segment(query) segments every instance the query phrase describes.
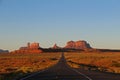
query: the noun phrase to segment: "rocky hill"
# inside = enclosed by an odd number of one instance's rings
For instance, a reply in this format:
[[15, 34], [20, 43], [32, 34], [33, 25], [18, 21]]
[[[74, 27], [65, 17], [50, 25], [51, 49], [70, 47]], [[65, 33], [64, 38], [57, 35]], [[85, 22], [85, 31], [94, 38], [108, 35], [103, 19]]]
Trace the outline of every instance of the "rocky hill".
[[90, 44], [83, 40], [78, 40], [80, 41], [68, 41], [65, 47], [65, 48], [74, 49], [91, 49], [92, 47], [91, 48]]
[[42, 51], [40, 48], [39, 43], [33, 42], [35, 43], [27, 43], [27, 46], [20, 47], [19, 49], [11, 52], [12, 53], [26, 53], [24, 54], [29, 53], [41, 53]]

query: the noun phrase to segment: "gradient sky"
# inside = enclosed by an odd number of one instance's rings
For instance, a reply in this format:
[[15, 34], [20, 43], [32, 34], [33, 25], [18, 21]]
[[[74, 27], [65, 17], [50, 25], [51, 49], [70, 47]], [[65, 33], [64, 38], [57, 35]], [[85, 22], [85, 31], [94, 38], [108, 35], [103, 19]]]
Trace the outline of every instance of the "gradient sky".
[[53, 46], [54, 43], [57, 43], [60, 47], [65, 46], [66, 42], [70, 40], [76, 40], [74, 41], [81, 40], [85, 40], [89, 43], [90, 43], [92, 47], [97, 48], [99, 48], [120, 49], [120, 0], [0, 0], [0, 49], [4, 49], [13, 50], [17, 49], [22, 46], [25, 46], [27, 42], [39, 42], [41, 47], [48, 47]]

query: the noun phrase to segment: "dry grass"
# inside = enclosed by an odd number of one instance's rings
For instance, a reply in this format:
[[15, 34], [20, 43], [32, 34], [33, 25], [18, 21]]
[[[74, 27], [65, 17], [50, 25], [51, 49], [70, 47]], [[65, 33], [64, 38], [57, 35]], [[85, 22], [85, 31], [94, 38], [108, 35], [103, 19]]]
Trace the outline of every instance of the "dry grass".
[[49, 67], [55, 64], [56, 64], [59, 59], [61, 55], [60, 53], [43, 53], [39, 54], [0, 54], [0, 80], [13, 80], [13, 78], [24, 75], [30, 73], [38, 71]]
[[65, 53], [65, 56], [67, 60], [69, 65], [72, 67], [77, 68], [81, 68], [95, 70], [103, 71], [107, 72], [120, 73], [120, 53], [114, 52], [109, 52], [109, 53], [107, 52], [105, 53]]

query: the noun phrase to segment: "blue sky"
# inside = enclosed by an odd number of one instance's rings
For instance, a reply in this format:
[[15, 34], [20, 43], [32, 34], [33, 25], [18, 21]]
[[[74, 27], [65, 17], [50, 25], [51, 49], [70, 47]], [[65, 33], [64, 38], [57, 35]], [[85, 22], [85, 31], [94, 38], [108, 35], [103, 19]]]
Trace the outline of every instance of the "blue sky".
[[60, 46], [65, 46], [66, 42], [70, 40], [85, 40], [89, 43], [90, 43], [92, 47], [97, 48], [105, 48], [116, 49], [120, 49], [120, 35], [119, 37], [120, 31], [120, 0], [0, 0], [0, 48], [3, 49], [13, 50], [17, 49], [22, 46], [25, 46], [27, 42], [39, 42], [41, 47], [49, 47], [53, 46], [54, 43], [56, 43]]

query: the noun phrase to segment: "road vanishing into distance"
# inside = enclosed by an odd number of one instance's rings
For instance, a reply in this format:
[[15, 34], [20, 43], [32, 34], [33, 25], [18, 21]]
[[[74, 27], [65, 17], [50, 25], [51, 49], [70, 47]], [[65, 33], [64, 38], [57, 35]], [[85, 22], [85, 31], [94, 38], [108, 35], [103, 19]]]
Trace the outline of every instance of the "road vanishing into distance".
[[58, 63], [52, 67], [49, 68], [45, 70], [38, 72], [35, 73], [28, 76], [24, 77], [20, 79], [17, 80], [120, 80], [120, 74], [104, 73], [102, 72], [92, 71], [77, 69], [72, 68], [68, 65], [64, 56], [64, 53], [62, 53], [62, 55]]

